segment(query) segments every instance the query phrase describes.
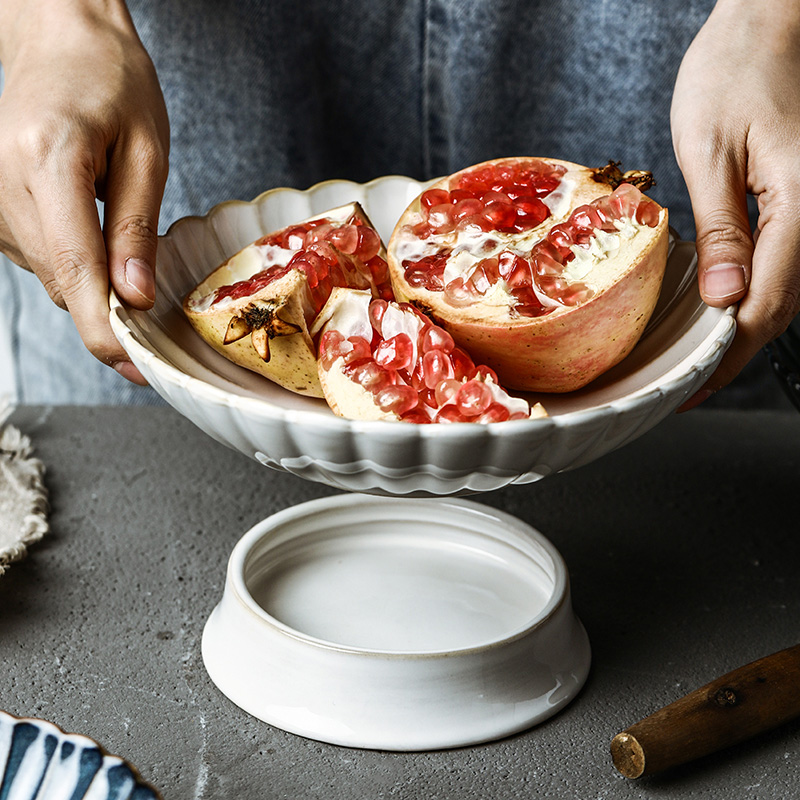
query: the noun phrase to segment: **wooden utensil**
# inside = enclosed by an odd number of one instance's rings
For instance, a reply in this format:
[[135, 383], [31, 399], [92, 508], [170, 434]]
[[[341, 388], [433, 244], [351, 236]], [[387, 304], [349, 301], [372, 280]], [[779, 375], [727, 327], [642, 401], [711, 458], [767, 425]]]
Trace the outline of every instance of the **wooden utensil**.
[[734, 670], [656, 712], [615, 736], [611, 744], [611, 753], [614, 765], [622, 775], [632, 779], [662, 771], [731, 746], [800, 716], [800, 643]]

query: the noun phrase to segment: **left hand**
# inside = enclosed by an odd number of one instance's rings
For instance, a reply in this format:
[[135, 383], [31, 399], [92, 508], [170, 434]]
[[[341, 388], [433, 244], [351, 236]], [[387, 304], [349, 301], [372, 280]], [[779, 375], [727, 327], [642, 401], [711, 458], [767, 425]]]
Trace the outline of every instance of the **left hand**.
[[[736, 337], [708, 384], [681, 408], [690, 409], [730, 382], [766, 343], [781, 335], [800, 308], [800, 58], [800, 0], [720, 0], [684, 56], [675, 86], [671, 119], [675, 152], [689, 191], [696, 222], [699, 290], [707, 305], [725, 307], [739, 302]], [[752, 236], [747, 211], [747, 193], [758, 198], [758, 231]]]

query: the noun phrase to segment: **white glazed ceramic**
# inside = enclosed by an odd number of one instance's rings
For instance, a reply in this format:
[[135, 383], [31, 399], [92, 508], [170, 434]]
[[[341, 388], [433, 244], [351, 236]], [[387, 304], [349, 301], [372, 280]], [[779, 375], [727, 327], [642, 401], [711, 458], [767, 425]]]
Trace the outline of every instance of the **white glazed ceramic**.
[[38, 719], [15, 717], [0, 710], [0, 797], [4, 800], [135, 800], [160, 800], [161, 796], [155, 789], [143, 782], [135, 768], [121, 758], [107, 753], [94, 741], [82, 735], [66, 733], [52, 723]]
[[653, 427], [699, 389], [714, 369], [732, 339], [735, 327], [733, 311], [705, 307], [695, 287], [694, 245], [678, 241], [671, 250], [663, 290], [653, 318], [638, 346], [623, 362], [584, 389], [565, 395], [530, 396], [543, 401], [551, 418], [480, 425], [418, 425], [387, 422], [356, 422], [335, 417], [323, 401], [298, 396], [226, 360], [198, 337], [181, 311], [182, 297], [222, 261], [264, 233], [353, 200], [360, 201], [386, 241], [404, 208], [425, 186], [407, 177], [390, 176], [362, 185], [344, 181], [329, 181], [305, 190], [273, 189], [251, 202], [225, 202], [203, 217], [186, 218], [176, 223], [159, 243], [157, 280], [158, 297], [154, 310], [143, 312], [126, 308], [112, 295], [111, 324], [117, 337], [147, 380], [174, 407], [217, 440], [270, 467], [346, 490], [401, 495], [422, 494], [445, 495], [493, 490], [511, 483], [529, 483], [549, 474], [585, 464], [629, 442]]
[[488, 741], [523, 730], [557, 713], [578, 693], [588, 673], [590, 657], [587, 635], [572, 609], [567, 571], [559, 553], [543, 536], [519, 519], [471, 501], [444, 499], [398, 499], [350, 494], [316, 500], [282, 511], [256, 525], [238, 542], [230, 558], [223, 597], [206, 624], [202, 644], [203, 659], [211, 678], [226, 696], [249, 713], [277, 727], [309, 738], [352, 747], [405, 751], [447, 748]]

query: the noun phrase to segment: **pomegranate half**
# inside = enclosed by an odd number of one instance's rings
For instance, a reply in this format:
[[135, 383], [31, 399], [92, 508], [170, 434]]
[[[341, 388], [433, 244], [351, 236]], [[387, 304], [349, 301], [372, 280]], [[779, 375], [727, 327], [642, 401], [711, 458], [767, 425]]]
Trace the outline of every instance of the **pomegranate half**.
[[398, 420], [415, 423], [494, 422], [548, 416], [540, 403], [531, 408], [526, 400], [510, 396], [499, 384], [493, 370], [475, 364], [468, 354], [456, 346], [451, 336], [411, 305], [372, 298], [368, 291], [335, 288], [312, 329], [312, 335], [319, 335], [319, 376], [326, 400], [334, 413], [345, 418], [368, 420]]
[[563, 393], [582, 387], [623, 359], [638, 341], [655, 306], [665, 270], [668, 246], [668, 212], [642, 193], [653, 183], [648, 173], [622, 173], [615, 162], [598, 170], [551, 158], [518, 157], [493, 160], [469, 167], [439, 181], [410, 203], [395, 228], [386, 251], [396, 299], [411, 302], [443, 328], [477, 361], [494, 369], [503, 385], [513, 389]]
[[357, 202], [323, 213], [260, 238], [227, 260], [187, 295], [183, 304], [184, 312], [199, 335], [215, 349], [231, 361], [263, 375], [285, 388], [297, 393], [317, 397], [323, 396], [318, 377], [315, 345], [308, 331], [335, 286], [348, 286], [368, 290], [373, 297], [392, 297], [384, 248], [378, 235]]

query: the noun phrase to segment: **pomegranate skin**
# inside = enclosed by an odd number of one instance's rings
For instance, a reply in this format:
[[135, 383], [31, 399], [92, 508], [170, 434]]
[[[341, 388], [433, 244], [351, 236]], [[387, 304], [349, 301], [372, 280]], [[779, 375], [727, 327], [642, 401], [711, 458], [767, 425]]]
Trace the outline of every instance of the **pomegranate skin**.
[[[657, 302], [666, 265], [668, 246], [668, 211], [657, 206], [659, 214], [655, 227], [642, 226], [631, 242], [621, 248], [622, 257], [608, 258], [596, 292], [586, 301], [570, 306], [555, 304], [540, 316], [516, 316], [509, 306], [488, 305], [482, 302], [458, 306], [448, 303], [445, 293], [408, 283], [400, 253], [406, 253], [410, 228], [419, 222], [421, 211], [420, 198], [415, 199], [401, 217], [386, 248], [391, 278], [397, 299], [413, 303], [453, 336], [454, 340], [476, 360], [493, 368], [504, 386], [515, 390], [562, 393], [580, 389], [627, 357], [641, 336]], [[519, 157], [485, 162], [438, 181], [430, 189], [451, 189], [462, 174], [487, 166], [538, 160], [564, 168], [564, 177], [572, 184], [568, 207], [549, 217], [527, 237], [529, 244], [544, 237], [553, 226], [564, 222], [575, 209], [612, 192], [615, 186], [595, 180], [596, 170], [556, 159]]]

